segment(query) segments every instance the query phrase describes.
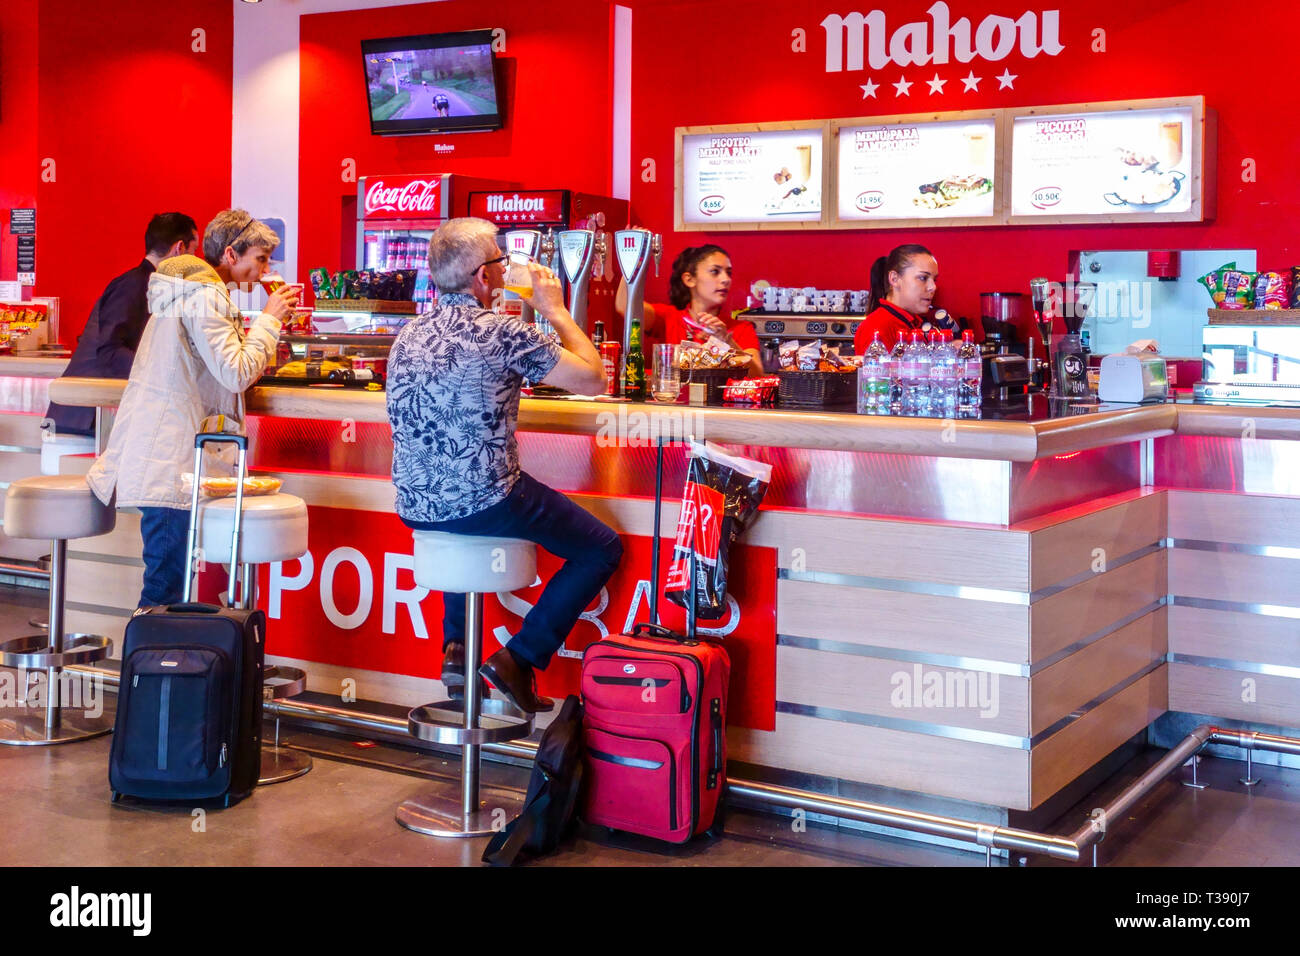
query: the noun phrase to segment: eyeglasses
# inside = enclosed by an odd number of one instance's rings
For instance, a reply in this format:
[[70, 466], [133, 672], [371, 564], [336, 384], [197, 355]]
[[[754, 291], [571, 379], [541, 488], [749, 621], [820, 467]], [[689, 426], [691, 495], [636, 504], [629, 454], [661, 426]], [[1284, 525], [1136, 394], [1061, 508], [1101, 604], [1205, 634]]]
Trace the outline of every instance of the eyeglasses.
[[490, 266], [490, 265], [498, 263], [505, 263], [509, 257], [508, 253], [497, 257], [486, 261], [482, 263], [482, 267]]

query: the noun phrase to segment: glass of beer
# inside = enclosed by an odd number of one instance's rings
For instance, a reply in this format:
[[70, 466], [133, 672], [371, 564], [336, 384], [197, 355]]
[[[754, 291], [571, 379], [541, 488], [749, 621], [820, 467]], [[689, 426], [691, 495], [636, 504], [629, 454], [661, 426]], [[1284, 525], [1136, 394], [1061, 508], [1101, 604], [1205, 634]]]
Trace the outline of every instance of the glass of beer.
[[260, 283], [268, 296], [272, 294], [286, 284], [286, 280], [277, 272], [272, 271], [265, 274], [260, 278]]
[[533, 292], [532, 276], [529, 267], [533, 261], [531, 257], [523, 253], [515, 252], [509, 254], [503, 286], [505, 290], [514, 294], [525, 300], [531, 299]]
[[1160, 129], [1160, 140], [1162, 155], [1162, 161], [1165, 171], [1172, 170], [1183, 159], [1183, 124], [1181, 120], [1161, 122]]

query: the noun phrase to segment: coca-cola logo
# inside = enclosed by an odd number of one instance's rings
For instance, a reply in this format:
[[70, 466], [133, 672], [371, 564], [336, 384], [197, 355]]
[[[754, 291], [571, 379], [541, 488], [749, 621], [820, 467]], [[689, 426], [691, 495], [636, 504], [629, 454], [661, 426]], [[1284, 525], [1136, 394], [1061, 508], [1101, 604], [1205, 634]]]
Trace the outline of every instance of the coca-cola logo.
[[365, 196], [365, 211], [367, 215], [379, 212], [420, 213], [437, 213], [440, 181], [436, 179], [429, 180], [412, 180], [401, 186], [388, 188], [383, 180], [377, 180], [367, 188]]

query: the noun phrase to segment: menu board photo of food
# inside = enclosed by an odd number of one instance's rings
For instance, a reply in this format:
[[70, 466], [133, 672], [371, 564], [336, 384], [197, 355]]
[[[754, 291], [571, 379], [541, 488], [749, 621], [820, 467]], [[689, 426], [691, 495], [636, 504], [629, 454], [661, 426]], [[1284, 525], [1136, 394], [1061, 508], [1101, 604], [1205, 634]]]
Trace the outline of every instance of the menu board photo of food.
[[681, 219], [684, 224], [776, 224], [794, 222], [820, 222], [822, 215], [823, 126], [813, 128], [757, 131], [685, 132], [681, 135], [681, 182], [678, 199]]
[[1180, 216], [1193, 211], [1192, 144], [1195, 122], [1192, 106], [1155, 109], [1017, 116], [1012, 123], [1011, 215], [1029, 217], [1159, 215]]
[[942, 122], [897, 122], [884, 125], [846, 126], [839, 128], [837, 149], [838, 219], [842, 221], [941, 219], [981, 219], [995, 216], [996, 156], [996, 118]]

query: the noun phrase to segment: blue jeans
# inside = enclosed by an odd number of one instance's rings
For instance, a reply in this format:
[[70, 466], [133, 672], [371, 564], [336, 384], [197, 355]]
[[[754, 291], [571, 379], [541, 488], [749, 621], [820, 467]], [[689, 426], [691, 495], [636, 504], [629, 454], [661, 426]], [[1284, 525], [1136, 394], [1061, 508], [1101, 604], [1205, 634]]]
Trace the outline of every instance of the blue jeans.
[[141, 507], [141, 531], [145, 569], [139, 607], [175, 604], [182, 600], [183, 594], [189, 514], [186, 509]]
[[[561, 494], [523, 473], [505, 499], [471, 516], [442, 522], [405, 522], [414, 529], [480, 536], [516, 538], [534, 542], [566, 561], [560, 570], [550, 579], [532, 610], [528, 613], [519, 632], [509, 641], [510, 652], [537, 668], [545, 669], [581, 615], [618, 567], [624, 549], [616, 532]], [[444, 594], [444, 648], [451, 643], [463, 643], [465, 631], [465, 602], [461, 595]]]

